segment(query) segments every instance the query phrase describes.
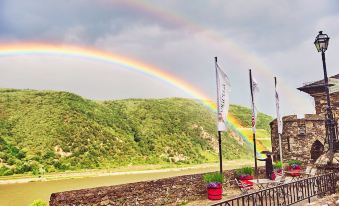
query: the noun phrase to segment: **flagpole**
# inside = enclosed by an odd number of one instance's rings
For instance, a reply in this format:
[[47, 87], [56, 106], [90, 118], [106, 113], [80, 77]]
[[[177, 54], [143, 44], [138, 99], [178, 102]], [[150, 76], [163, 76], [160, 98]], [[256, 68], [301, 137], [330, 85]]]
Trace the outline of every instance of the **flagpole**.
[[[279, 127], [281, 126], [280, 123], [280, 119], [279, 110], [277, 106], [276, 110], [277, 108], [277, 125], [278, 133], [279, 147], [280, 157], [280, 161], [283, 162], [282, 150], [282, 146], [281, 135]], [[274, 77], [275, 83], [275, 91], [277, 94], [277, 81], [276, 77]], [[277, 104], [280, 102], [275, 103]], [[277, 102], [277, 99], [276, 100]]]
[[223, 174], [222, 161], [222, 155], [221, 140], [221, 131], [218, 131], [218, 135], [219, 147], [219, 154], [220, 168], [220, 174]]
[[[222, 155], [221, 138], [221, 130], [220, 132], [218, 128], [218, 135], [219, 151], [219, 156], [220, 170], [220, 174], [223, 174], [222, 161]], [[217, 69], [217, 57], [215, 57], [215, 66], [216, 74], [217, 90], [217, 103], [219, 104], [219, 84]], [[220, 109], [217, 109], [217, 113], [218, 111]], [[217, 105], [218, 108], [220, 106], [218, 105]]]
[[[256, 120], [253, 119], [253, 117], [255, 111], [254, 104], [253, 91], [252, 76], [251, 69], [249, 70], [250, 84], [251, 97], [252, 109], [252, 122]], [[255, 168], [255, 176], [256, 178], [258, 174], [257, 167], [257, 162], [256, 145], [256, 135], [254, 130], [253, 132], [253, 138], [254, 152]], [[253, 122], [252, 124], [252, 131], [253, 129]]]

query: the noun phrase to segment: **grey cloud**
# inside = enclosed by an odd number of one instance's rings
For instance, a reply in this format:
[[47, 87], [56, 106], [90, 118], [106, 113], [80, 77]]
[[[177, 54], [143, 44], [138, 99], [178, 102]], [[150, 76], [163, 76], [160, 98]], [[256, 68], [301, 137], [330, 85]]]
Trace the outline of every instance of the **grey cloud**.
[[139, 11], [131, 5], [125, 5], [123, 2], [115, 1], [110, 2], [106, 1], [93, 1], [85, 0], [64, 1], [53, 0], [47, 1], [39, 0], [35, 1], [31, 0], [24, 1], [14, 0], [8, 0], [4, 2], [3, 11], [3, 21], [9, 25], [7, 32], [8, 33], [20, 40], [31, 40], [29, 39], [39, 40], [64, 41], [65, 36], [68, 37], [73, 31], [73, 27], [82, 28], [86, 33], [86, 38], [83, 39], [84, 43], [91, 43], [97, 39], [109, 33], [112, 34], [118, 33], [134, 24], [147, 24], [152, 23], [167, 25], [168, 27], [168, 22], [160, 22], [151, 14], [143, 13]]
[[201, 25], [206, 29], [212, 29], [220, 32], [225, 38], [229, 38], [243, 46], [264, 54], [268, 52], [273, 52], [292, 47], [294, 42], [299, 42], [303, 40], [307, 34], [311, 33], [315, 22], [320, 18], [337, 12], [339, 4], [335, 1], [320, 1], [311, 3], [305, 0], [293, 1], [247, 1], [243, 0], [237, 1], [210, 1], [208, 3], [202, 1], [196, 1], [192, 4], [183, 4], [180, 2], [176, 2], [172, 9], [194, 22], [196, 22]]

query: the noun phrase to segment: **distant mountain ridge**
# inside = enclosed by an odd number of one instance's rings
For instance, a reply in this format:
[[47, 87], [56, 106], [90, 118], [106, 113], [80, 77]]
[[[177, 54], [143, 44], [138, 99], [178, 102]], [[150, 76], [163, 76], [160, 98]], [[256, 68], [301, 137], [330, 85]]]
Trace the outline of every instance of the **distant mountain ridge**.
[[[215, 119], [216, 115], [194, 100], [179, 98], [153, 99], [132, 99], [108, 101], [97, 101], [85, 99], [77, 95], [66, 92], [6, 89], [5, 89], [0, 89], [0, 175], [6, 175], [26, 173], [38, 174], [48, 172], [95, 168], [110, 168], [128, 165], [159, 164], [195, 164], [218, 161]], [[223, 158], [230, 159], [249, 158], [252, 154], [251, 149], [237, 140], [237, 137], [231, 137], [232, 133], [225, 133], [223, 137]], [[231, 104], [230, 112], [246, 126], [249, 109]], [[259, 114], [258, 128], [267, 131], [268, 124], [273, 118], [263, 114]]]

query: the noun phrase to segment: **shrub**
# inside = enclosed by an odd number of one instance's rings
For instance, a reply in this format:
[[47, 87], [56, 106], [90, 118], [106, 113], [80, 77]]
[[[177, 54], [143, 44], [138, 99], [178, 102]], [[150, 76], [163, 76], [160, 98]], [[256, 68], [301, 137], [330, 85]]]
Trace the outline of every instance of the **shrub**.
[[254, 169], [251, 167], [242, 167], [244, 168], [237, 169], [236, 172], [237, 176], [246, 175], [252, 175], [254, 173]]
[[289, 166], [296, 165], [302, 165], [302, 161], [298, 160], [289, 160], [288, 163]]
[[6, 170], [3, 174], [5, 176], [9, 176], [14, 174], [13, 170], [11, 169]]
[[274, 169], [282, 169], [283, 167], [283, 165], [281, 161], [279, 161], [273, 164]]
[[13, 170], [4, 166], [0, 167], [0, 176], [4, 175], [5, 176], [13, 175]]
[[224, 182], [224, 178], [223, 175], [218, 172], [213, 172], [215, 173], [207, 173], [203, 175], [203, 178], [206, 183], [222, 183]]
[[28, 206], [48, 206], [47, 203], [46, 204], [43, 200], [37, 199], [39, 200], [35, 200]]

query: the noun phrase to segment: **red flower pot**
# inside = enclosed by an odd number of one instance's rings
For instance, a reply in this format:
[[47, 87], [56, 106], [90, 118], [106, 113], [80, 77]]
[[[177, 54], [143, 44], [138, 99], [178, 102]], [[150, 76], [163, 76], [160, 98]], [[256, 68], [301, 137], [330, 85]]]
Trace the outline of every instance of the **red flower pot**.
[[300, 170], [300, 168], [294, 169], [291, 167], [289, 169], [290, 172], [293, 172], [289, 174], [294, 177], [299, 176], [300, 176], [300, 172], [299, 174]]
[[246, 179], [247, 180], [253, 180], [253, 176], [249, 175], [248, 175]]
[[276, 174], [273, 172], [271, 175], [271, 180], [275, 180], [276, 178]]
[[208, 195], [208, 199], [213, 200], [218, 200], [222, 199], [222, 185], [220, 184], [215, 188], [207, 188]]

